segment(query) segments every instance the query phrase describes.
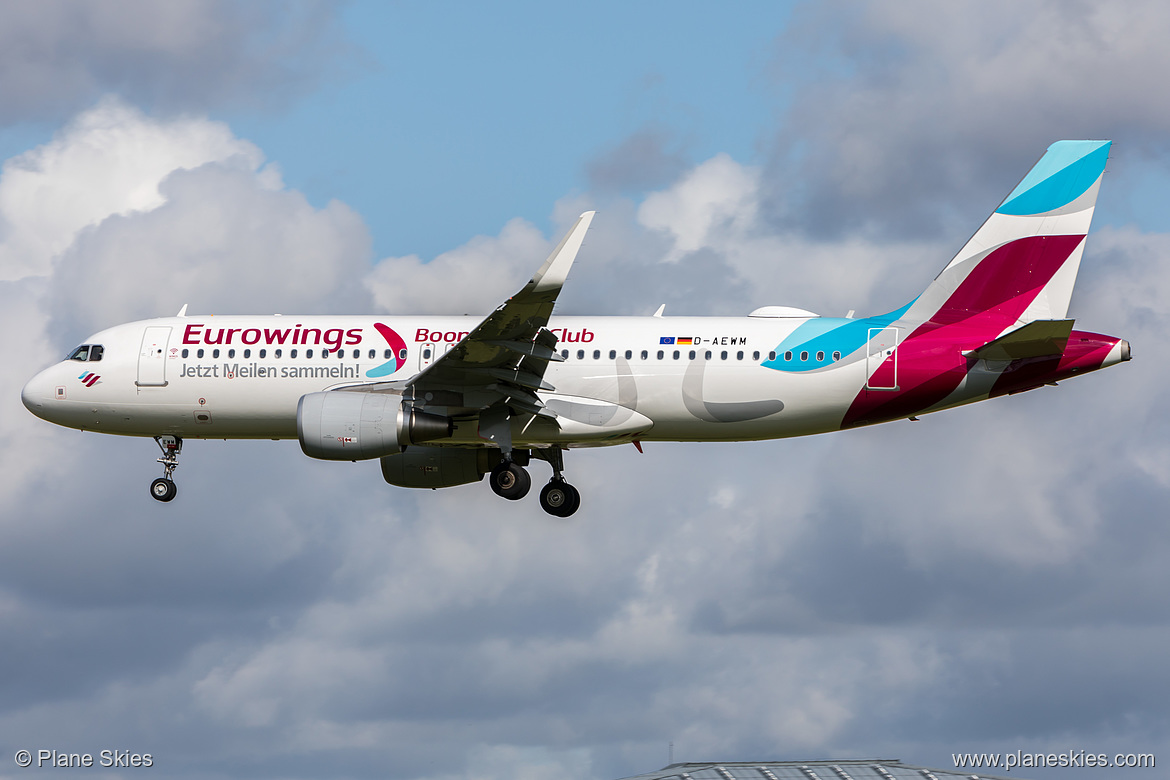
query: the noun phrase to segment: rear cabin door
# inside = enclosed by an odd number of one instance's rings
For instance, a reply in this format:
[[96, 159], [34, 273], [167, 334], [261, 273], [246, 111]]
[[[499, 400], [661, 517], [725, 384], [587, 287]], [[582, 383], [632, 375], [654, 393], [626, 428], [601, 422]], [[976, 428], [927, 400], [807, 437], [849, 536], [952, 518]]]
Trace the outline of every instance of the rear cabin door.
[[896, 327], [886, 327], [884, 328], [870, 328], [867, 352], [867, 390], [897, 390], [897, 349], [900, 329]]
[[136, 384], [140, 387], [161, 387], [167, 385], [166, 374], [166, 352], [170, 335], [172, 328], [168, 326], [150, 326], [145, 329], [141, 344], [138, 366], [138, 378]]

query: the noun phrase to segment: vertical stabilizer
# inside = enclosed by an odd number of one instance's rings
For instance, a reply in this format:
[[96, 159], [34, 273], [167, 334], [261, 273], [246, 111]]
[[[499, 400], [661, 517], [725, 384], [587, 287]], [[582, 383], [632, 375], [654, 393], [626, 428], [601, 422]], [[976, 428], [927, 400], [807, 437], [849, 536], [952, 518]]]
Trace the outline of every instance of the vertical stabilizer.
[[1039, 319], [1063, 319], [1066, 315], [1110, 148], [1111, 141], [1062, 141], [1053, 145], [904, 315], [909, 320], [953, 324], [983, 312], [993, 312], [1009, 329]]

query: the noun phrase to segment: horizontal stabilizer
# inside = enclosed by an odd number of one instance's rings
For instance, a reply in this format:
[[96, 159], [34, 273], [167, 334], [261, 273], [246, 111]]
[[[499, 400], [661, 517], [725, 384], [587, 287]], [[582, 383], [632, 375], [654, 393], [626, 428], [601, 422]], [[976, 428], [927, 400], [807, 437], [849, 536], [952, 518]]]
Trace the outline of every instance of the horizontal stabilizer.
[[989, 343], [967, 354], [968, 357], [986, 360], [999, 361], [1063, 355], [1074, 323], [1072, 319], [1062, 320], [1037, 320], [1008, 333]]

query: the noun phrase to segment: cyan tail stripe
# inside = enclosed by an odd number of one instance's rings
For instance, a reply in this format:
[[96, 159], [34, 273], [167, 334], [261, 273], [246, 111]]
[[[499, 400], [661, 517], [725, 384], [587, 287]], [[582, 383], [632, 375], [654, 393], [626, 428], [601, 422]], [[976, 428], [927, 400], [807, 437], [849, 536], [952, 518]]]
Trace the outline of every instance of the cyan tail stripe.
[[997, 213], [1016, 216], [1040, 214], [1056, 210], [1072, 202], [1085, 193], [1103, 173], [1108, 157], [1111, 141], [1061, 141], [1052, 145], [1044, 156], [1008, 197]]
[[[790, 372], [801, 372], [814, 370], [831, 364], [833, 352], [839, 352], [843, 358], [868, 343], [870, 328], [883, 328], [903, 316], [915, 301], [911, 301], [902, 308], [884, 315], [861, 319], [815, 318], [802, 323], [776, 348], [776, 359], [763, 362], [764, 367]], [[794, 351], [794, 359], [790, 361], [783, 360], [785, 351]], [[807, 352], [809, 356], [807, 360], [798, 359], [801, 352]], [[819, 362], [814, 358], [820, 352], [825, 356]]]

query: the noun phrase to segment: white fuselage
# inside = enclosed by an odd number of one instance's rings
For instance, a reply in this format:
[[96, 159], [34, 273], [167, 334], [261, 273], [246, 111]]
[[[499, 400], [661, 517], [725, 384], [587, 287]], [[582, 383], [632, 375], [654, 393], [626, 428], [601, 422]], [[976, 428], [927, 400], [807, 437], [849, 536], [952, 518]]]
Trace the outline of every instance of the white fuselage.
[[[480, 321], [476, 317], [264, 316], [170, 317], [130, 323], [94, 334], [86, 343], [102, 346], [101, 361], [66, 360], [43, 371], [24, 388], [25, 403], [40, 417], [71, 427], [114, 434], [152, 436], [167, 434], [192, 438], [297, 438], [297, 403], [306, 393], [376, 382], [408, 380], [460, 340]], [[564, 442], [617, 443], [635, 438], [642, 440], [737, 440], [774, 438], [837, 430], [852, 399], [866, 389], [866, 354], [846, 354], [824, 366], [796, 373], [764, 366], [780, 343], [807, 319], [787, 317], [553, 317], [548, 326], [559, 339], [556, 350], [568, 358], [550, 365], [544, 379], [556, 389], [539, 395], [564, 417], [579, 417], [584, 427], [563, 435]], [[637, 412], [637, 420], [589, 435], [588, 423], [615, 408]], [[392, 346], [374, 323], [400, 333], [403, 343]], [[460, 430], [452, 442], [479, 443], [474, 430]], [[516, 445], [525, 444], [524, 430], [516, 430]], [[80, 380], [89, 373], [101, 376], [94, 382]], [[544, 430], [536, 439], [556, 440]], [[575, 402], [598, 401], [592, 408]]]

